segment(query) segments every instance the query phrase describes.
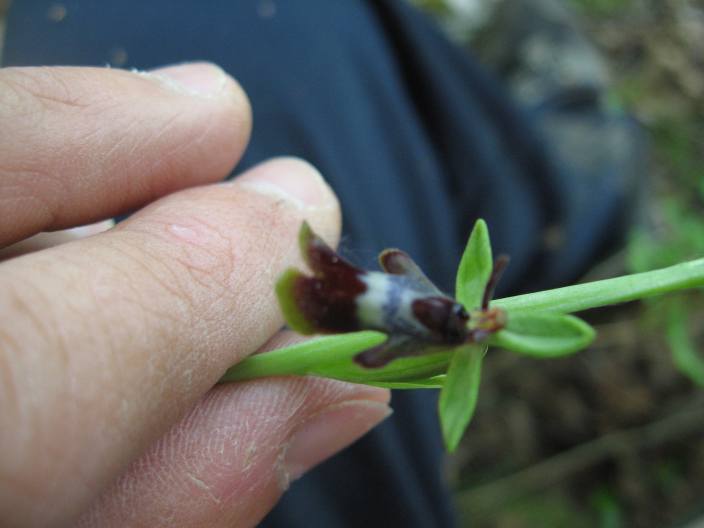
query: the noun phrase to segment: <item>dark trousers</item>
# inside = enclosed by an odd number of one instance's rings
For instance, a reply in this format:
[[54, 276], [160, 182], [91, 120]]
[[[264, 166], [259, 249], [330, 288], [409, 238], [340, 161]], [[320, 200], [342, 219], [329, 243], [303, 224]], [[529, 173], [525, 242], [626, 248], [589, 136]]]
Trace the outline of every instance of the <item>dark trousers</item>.
[[[102, 65], [117, 61], [119, 66], [146, 69], [170, 63], [197, 60], [215, 61], [240, 81], [252, 101], [254, 120], [253, 138], [237, 171], [275, 155], [297, 155], [316, 164], [341, 199], [344, 218], [342, 252], [361, 265], [371, 265], [377, 252], [389, 245], [406, 249], [442, 288], [451, 292], [458, 260], [475, 218], [487, 219], [495, 251], [511, 254], [512, 262], [498, 290], [502, 294], [560, 285], [575, 278], [623, 232], [624, 190], [613, 173], [620, 168], [596, 155], [593, 164], [574, 164], [545, 141], [545, 124], [554, 118], [597, 123], [610, 120], [597, 109], [549, 105], [540, 109], [518, 109], [503, 86], [462, 51], [450, 44], [429, 21], [400, 1], [304, 0], [184, 0], [116, 1], [64, 0], [65, 17], [49, 17], [52, 0], [15, 1], [9, 14], [4, 65]], [[394, 416], [356, 444], [297, 481], [262, 525], [271, 527], [427, 527], [453, 525], [452, 503], [441, 475], [443, 459], [433, 392], [412, 391], [394, 394]]]

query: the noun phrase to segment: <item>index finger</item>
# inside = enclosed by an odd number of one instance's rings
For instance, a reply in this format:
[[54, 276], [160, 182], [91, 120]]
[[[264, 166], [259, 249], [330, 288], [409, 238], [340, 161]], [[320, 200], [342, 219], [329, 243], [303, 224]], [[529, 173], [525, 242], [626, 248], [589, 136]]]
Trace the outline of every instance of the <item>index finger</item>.
[[0, 247], [45, 230], [54, 230], [92, 222], [126, 212], [166, 194], [185, 187], [220, 180], [230, 172], [246, 146], [250, 130], [250, 110], [248, 100], [236, 82], [217, 66], [206, 63], [195, 63], [140, 73], [102, 68], [75, 68], [69, 67], [0, 69]]

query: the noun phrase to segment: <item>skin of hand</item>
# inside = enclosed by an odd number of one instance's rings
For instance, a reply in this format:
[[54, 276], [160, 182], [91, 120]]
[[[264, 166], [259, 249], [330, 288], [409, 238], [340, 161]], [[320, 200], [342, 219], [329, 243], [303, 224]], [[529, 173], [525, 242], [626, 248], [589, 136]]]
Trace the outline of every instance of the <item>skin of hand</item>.
[[[249, 103], [241, 88], [219, 68], [208, 63], [193, 63], [141, 73], [99, 68], [9, 68], [0, 70], [0, 267], [0, 526], [253, 526], [271, 509], [290, 481], [361, 436], [389, 414], [388, 391], [327, 380], [294, 378], [215, 385], [226, 368], [251, 354], [286, 340], [273, 286], [280, 271], [300, 264], [295, 236], [304, 218], [332, 244], [339, 237], [340, 215], [337, 199], [314, 168], [298, 159], [284, 158], [267, 161], [226, 182], [220, 182], [231, 171], [248, 142], [251, 123]], [[113, 227], [105, 219], [135, 210], [129, 219]], [[91, 227], [60, 231], [101, 221]]]

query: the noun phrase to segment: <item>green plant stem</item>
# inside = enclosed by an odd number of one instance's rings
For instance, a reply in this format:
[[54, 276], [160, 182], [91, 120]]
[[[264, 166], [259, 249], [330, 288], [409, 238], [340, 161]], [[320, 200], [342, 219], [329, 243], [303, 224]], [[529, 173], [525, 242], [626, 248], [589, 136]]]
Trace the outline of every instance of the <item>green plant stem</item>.
[[[442, 385], [444, 380], [440, 375], [446, 370], [450, 357], [449, 353], [398, 359], [382, 369], [363, 369], [351, 361], [354, 355], [382, 342], [386, 337], [379, 332], [360, 332], [323, 337], [281, 349], [250, 357], [228, 370], [221, 381], [236, 381], [271, 376], [300, 375], [313, 375], [390, 387], [405, 388], [437, 387]], [[537, 312], [567, 313], [634, 300], [682, 289], [704, 286], [704, 258], [658, 270], [497, 300], [492, 304], [511, 312], [531, 311]]]
[[351, 362], [353, 356], [359, 352], [379, 344], [387, 338], [383, 333], [367, 331], [341, 335], [320, 337], [315, 340], [298, 343], [284, 348], [252, 356], [246, 359], [228, 370], [220, 381], [238, 381], [262, 377], [311, 374], [315, 369], [332, 361], [347, 360]]
[[607, 305], [616, 304], [661, 294], [676, 290], [704, 286], [704, 258], [657, 270], [539, 292], [495, 300], [492, 305], [509, 311], [523, 311], [527, 310], [560, 313], [569, 313]]

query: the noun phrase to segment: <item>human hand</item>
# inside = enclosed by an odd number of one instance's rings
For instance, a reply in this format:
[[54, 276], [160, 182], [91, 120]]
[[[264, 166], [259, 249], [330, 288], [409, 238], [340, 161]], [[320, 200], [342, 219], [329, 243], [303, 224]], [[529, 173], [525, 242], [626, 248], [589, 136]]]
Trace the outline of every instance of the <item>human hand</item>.
[[213, 387], [225, 369], [263, 346], [282, 325], [272, 286], [281, 269], [297, 263], [296, 233], [304, 217], [331, 243], [338, 237], [340, 218], [337, 200], [312, 167], [294, 159], [278, 159], [256, 166], [229, 183], [216, 183], [228, 174], [247, 144], [251, 115], [246, 98], [236, 83], [212, 65], [194, 64], [141, 74], [109, 69], [74, 68], [0, 69], [0, 247], [27, 239], [37, 233], [86, 224], [145, 206], [127, 220], [105, 232], [78, 239], [73, 232], [43, 236], [5, 249], [5, 254], [54, 245], [0, 262], [0, 526], [54, 526], [77, 522], [81, 526], [249, 526], [257, 523], [277, 500], [288, 481], [355, 440], [387, 415], [388, 391], [319, 379], [273, 379]]

